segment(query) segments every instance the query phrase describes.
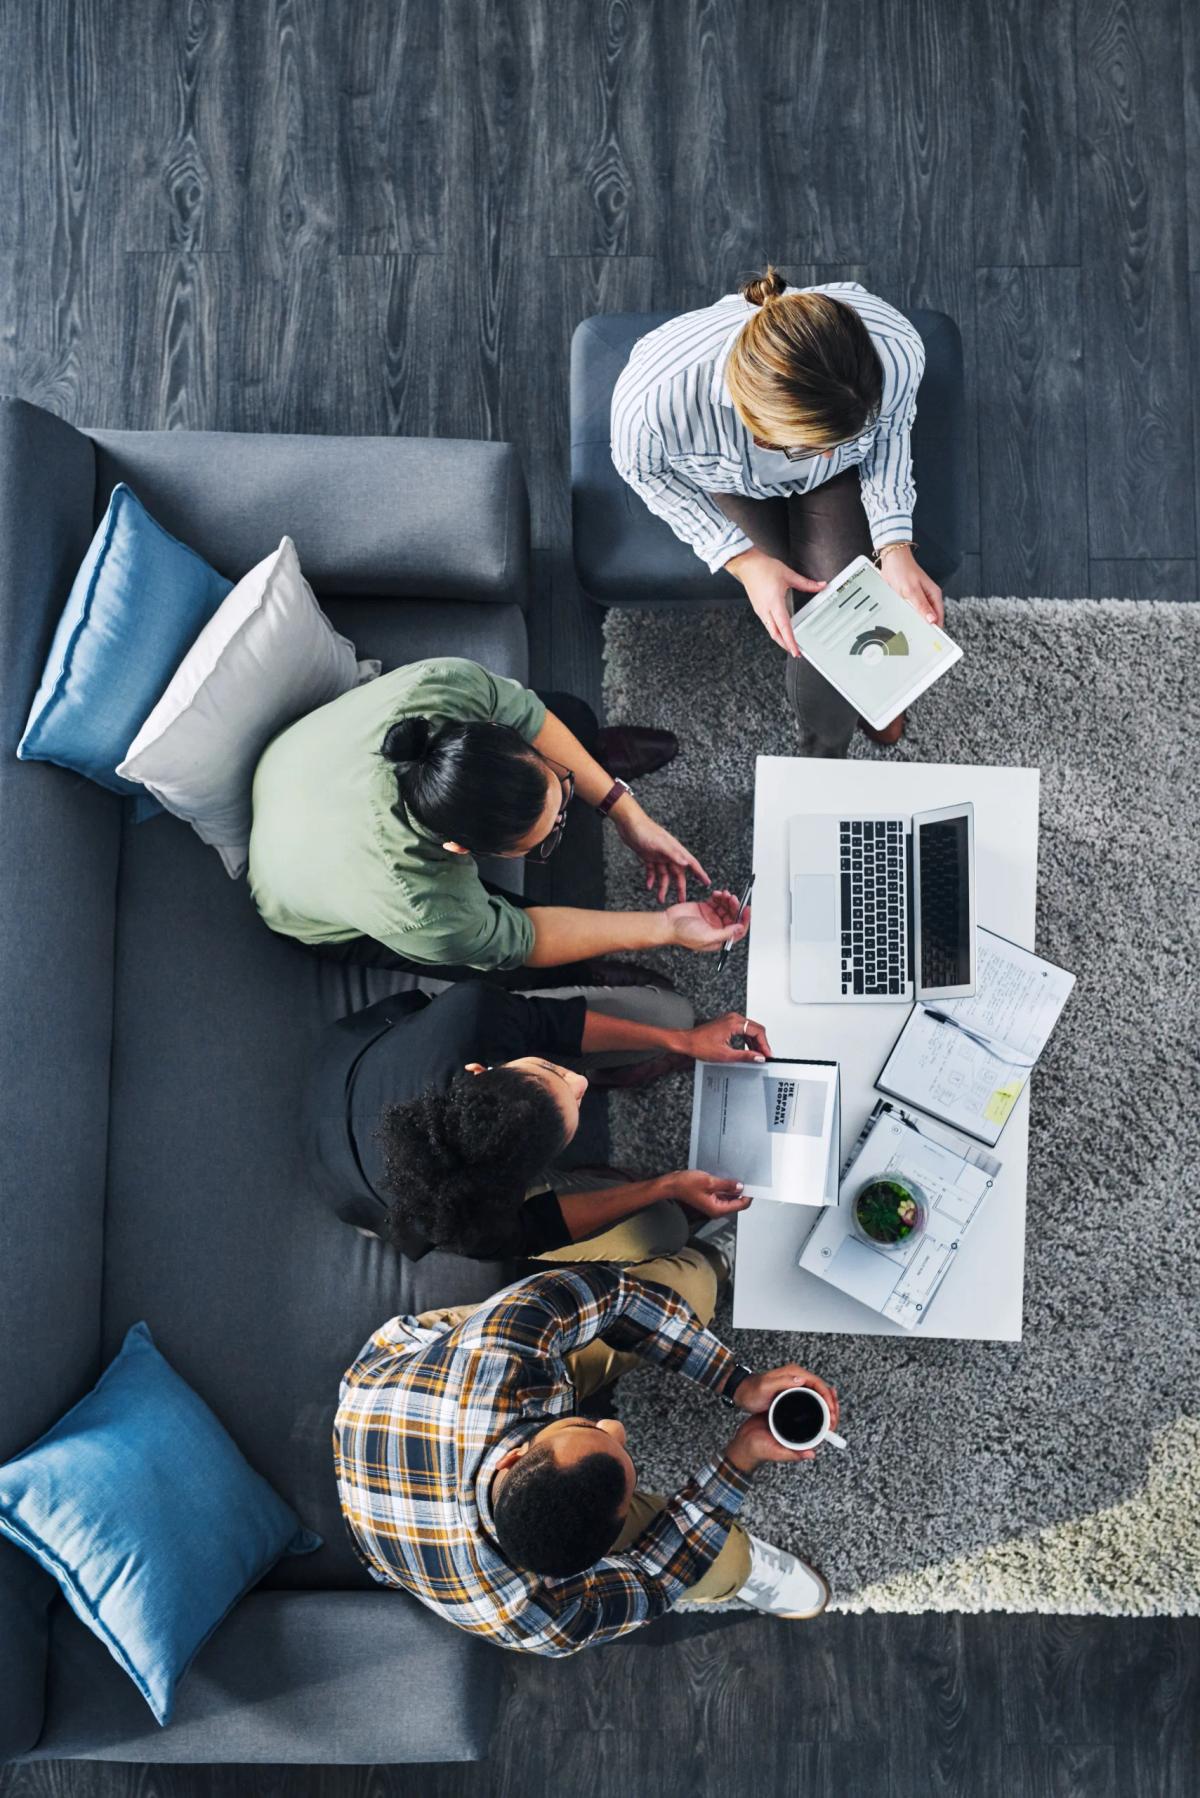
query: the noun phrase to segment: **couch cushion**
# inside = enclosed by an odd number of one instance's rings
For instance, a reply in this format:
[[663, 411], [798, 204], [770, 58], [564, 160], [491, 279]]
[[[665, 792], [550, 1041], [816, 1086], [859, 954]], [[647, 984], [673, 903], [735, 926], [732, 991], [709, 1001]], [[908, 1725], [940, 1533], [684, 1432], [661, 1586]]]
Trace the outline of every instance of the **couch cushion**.
[[215, 847], [228, 873], [235, 879], [246, 871], [252, 819], [251, 787], [258, 758], [275, 735], [299, 718], [352, 689], [360, 678], [354, 645], [332, 629], [302, 573], [291, 538], [283, 538], [278, 549], [242, 577], [195, 640], [118, 766], [127, 781], [137, 782], [169, 811], [189, 822], [203, 841]]
[[[349, 1229], [329, 1211], [300, 1154], [299, 1113], [303, 1084], [317, 1034], [327, 1022], [367, 1001], [365, 972], [326, 960], [266, 930], [244, 885], [229, 882], [217, 859], [181, 821], [168, 816], [124, 829], [119, 897], [103, 1326], [105, 1354], [113, 1353], [128, 1325], [144, 1317], [165, 1355], [215, 1412], [249, 1460], [327, 1543], [317, 1554], [276, 1567], [271, 1584], [371, 1586], [341, 1525], [332, 1471], [331, 1428], [341, 1374], [378, 1323], [398, 1312], [482, 1299], [517, 1270], [435, 1254], [414, 1265]], [[498, 626], [487, 641], [492, 667], [521, 677], [525, 672], [523, 623], [504, 625], [505, 609], [369, 602], [329, 606], [334, 624], [391, 667], [417, 653], [460, 647], [473, 613], [489, 609]]]
[[33, 1759], [79, 1758], [136, 1762], [389, 1764], [482, 1758], [486, 1754], [504, 1665], [501, 1651], [454, 1628], [407, 1596], [374, 1588], [370, 1593], [252, 1593], [238, 1605], [197, 1658], [181, 1690], [170, 1729], [156, 1727], [138, 1694], [98, 1644], [60, 1602], [55, 1611], [46, 1726]]
[[238, 1452], [214, 1416], [157, 1350], [143, 1322], [131, 1327], [118, 1354], [92, 1390], [23, 1454], [0, 1467], [0, 1529], [56, 1579], [72, 1609], [130, 1677], [160, 1724], [170, 1721], [176, 1685], [225, 1613], [285, 1553], [309, 1553], [320, 1542]]
[[114, 792], [133, 794], [140, 790], [115, 770], [197, 635], [229, 592], [231, 584], [189, 547], [166, 532], [128, 487], [118, 485], [71, 587], [17, 753], [21, 759], [50, 761], [76, 771]]

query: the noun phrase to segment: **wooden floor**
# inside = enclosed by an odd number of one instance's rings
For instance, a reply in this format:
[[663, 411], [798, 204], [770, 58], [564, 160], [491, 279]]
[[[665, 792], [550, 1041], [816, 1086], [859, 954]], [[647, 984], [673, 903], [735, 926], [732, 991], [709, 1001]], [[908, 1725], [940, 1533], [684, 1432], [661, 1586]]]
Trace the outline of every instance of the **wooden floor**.
[[[535, 680], [598, 696], [599, 623], [570, 578], [566, 395], [568, 342], [576, 321], [594, 310], [703, 305], [769, 257], [803, 280], [852, 275], [894, 301], [944, 307], [964, 330], [971, 411], [968, 553], [955, 592], [1197, 598], [1195, 334], [1200, 325], [1200, 8], [1185, 0], [372, 0], [7, 0], [0, 61], [0, 384], [82, 423], [113, 426], [483, 436], [519, 444], [531, 487], [539, 581], [532, 636]], [[673, 1620], [643, 1641], [562, 1666], [519, 1663], [488, 1768], [379, 1777], [355, 1771], [156, 1771], [155, 1793], [537, 1794], [558, 1786], [600, 1794], [936, 1794], [1179, 1798], [1200, 1792], [1200, 1636], [1196, 1622], [978, 1618], [834, 1619], [803, 1629], [741, 1621], [690, 1637]], [[131, 1798], [144, 1782], [138, 1770], [75, 1767], [0, 1775], [2, 1797], [67, 1790]]]

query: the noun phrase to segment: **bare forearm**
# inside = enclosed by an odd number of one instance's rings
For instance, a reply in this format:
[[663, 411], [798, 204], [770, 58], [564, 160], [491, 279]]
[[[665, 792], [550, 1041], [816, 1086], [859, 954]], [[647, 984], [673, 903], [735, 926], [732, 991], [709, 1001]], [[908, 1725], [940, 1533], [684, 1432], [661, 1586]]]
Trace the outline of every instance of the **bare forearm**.
[[586, 804], [596, 806], [606, 797], [613, 784], [612, 778], [584, 748], [577, 738], [553, 713], [548, 711], [542, 728], [534, 739], [534, 747], [551, 760], [571, 769], [575, 777], [577, 795]]
[[586, 1013], [581, 1045], [584, 1053], [620, 1051], [664, 1051], [683, 1054], [689, 1053], [688, 1032], [611, 1016], [589, 1009]]
[[658, 1179], [634, 1182], [627, 1182], [615, 1187], [586, 1192], [559, 1194], [559, 1201], [572, 1241], [580, 1241], [611, 1227], [625, 1218], [657, 1202], [661, 1196], [661, 1183]]
[[571, 907], [529, 907], [526, 913], [534, 928], [534, 943], [524, 965], [535, 967], [555, 966], [626, 950], [644, 950], [666, 946], [672, 941], [671, 922], [666, 913], [599, 911]]

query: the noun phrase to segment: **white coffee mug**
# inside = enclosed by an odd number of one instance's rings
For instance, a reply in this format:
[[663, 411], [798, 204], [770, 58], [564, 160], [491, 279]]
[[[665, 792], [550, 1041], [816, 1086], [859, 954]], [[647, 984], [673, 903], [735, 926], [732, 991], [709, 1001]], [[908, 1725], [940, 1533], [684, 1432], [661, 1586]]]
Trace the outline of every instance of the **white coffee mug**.
[[[779, 1392], [772, 1401], [767, 1414], [768, 1426], [773, 1437], [783, 1447], [795, 1450], [806, 1450], [815, 1448], [825, 1440], [840, 1451], [848, 1447], [845, 1439], [831, 1428], [831, 1421], [828, 1403], [820, 1392], [810, 1387], [791, 1387]], [[777, 1421], [777, 1409], [781, 1403], [792, 1395], [801, 1392], [820, 1408], [821, 1423], [816, 1433], [806, 1440], [794, 1440], [785, 1434]]]

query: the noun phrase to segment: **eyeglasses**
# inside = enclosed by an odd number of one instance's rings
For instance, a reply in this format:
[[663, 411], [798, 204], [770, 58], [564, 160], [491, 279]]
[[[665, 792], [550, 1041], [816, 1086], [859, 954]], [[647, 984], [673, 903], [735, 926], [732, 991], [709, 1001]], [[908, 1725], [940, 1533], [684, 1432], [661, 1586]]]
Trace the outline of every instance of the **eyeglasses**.
[[871, 430], [877, 421], [878, 413], [864, 423], [862, 431], [838, 444], [815, 449], [798, 446], [782, 446], [765, 442], [757, 438], [753, 439], [757, 447], [780, 454], [793, 463], [812, 461], [855, 443], [859, 437]]
[[562, 792], [562, 800], [554, 823], [544, 839], [521, 859], [547, 861], [559, 845], [565, 828], [568, 811], [575, 792], [575, 777], [572, 770], [553, 768], [559, 780]]

